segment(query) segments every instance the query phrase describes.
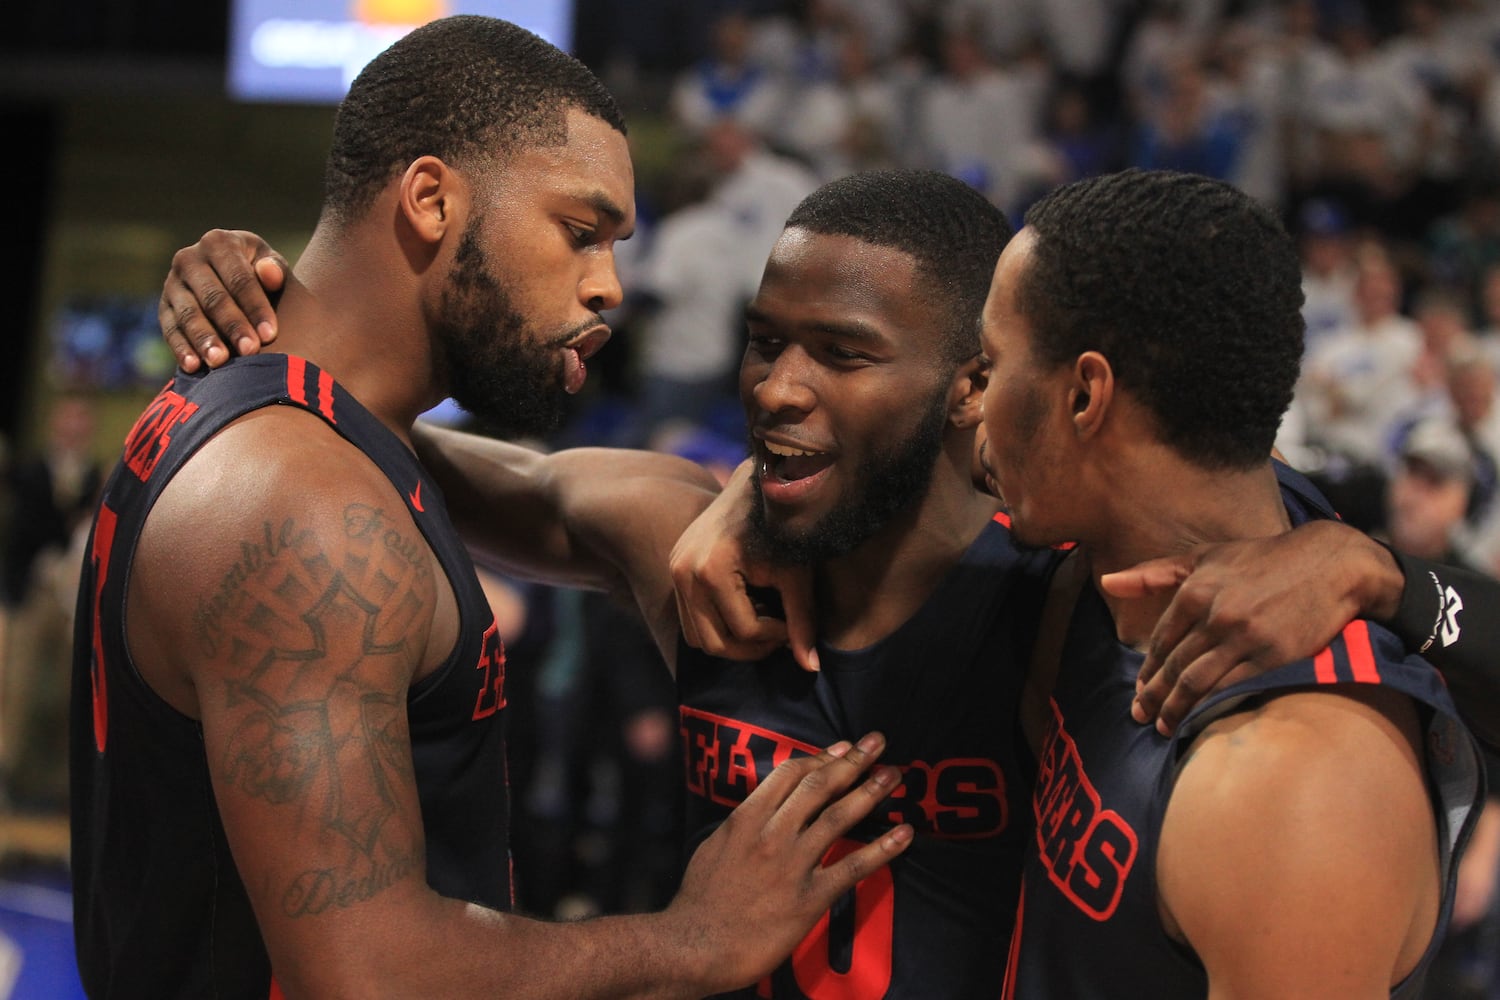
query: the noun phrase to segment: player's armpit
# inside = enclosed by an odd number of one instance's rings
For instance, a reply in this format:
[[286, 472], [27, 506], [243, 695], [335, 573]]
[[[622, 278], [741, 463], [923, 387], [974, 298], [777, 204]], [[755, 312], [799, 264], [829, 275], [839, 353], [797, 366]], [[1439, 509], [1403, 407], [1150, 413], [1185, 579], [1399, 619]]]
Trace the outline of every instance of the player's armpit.
[[1417, 964], [1434, 931], [1440, 899], [1437, 829], [1418, 752], [1416, 713], [1408, 699], [1383, 690], [1350, 686], [1283, 695], [1255, 710], [1220, 721], [1198, 737], [1167, 807], [1157, 857], [1157, 888], [1166, 923], [1177, 930], [1208, 970], [1211, 998], [1381, 998]]

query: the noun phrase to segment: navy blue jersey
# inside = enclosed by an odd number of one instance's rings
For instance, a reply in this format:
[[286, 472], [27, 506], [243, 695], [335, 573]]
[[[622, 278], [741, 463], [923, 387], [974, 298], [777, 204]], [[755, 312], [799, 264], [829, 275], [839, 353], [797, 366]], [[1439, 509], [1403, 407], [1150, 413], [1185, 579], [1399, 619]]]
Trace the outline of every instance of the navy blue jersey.
[[447, 575], [459, 605], [460, 639], [447, 661], [409, 689], [406, 708], [425, 834], [427, 882], [440, 894], [507, 910], [512, 901], [504, 752], [504, 654], [486, 598], [446, 513], [441, 494], [403, 443], [325, 373], [296, 356], [266, 355], [236, 360], [211, 374], [179, 375], [148, 406], [130, 433], [96, 515], [84, 568], [76, 624], [71, 735], [72, 855], [76, 946], [83, 984], [91, 997], [268, 997], [272, 984], [267, 954], [230, 853], [211, 787], [200, 725], [171, 708], [145, 683], [128, 656], [123, 610], [135, 549], [148, 512], [174, 474], [216, 431], [248, 412], [270, 405], [293, 405], [315, 413], [374, 462], [391, 480]]
[[784, 653], [758, 663], [730, 663], [680, 645], [678, 681], [687, 774], [686, 830], [693, 848], [781, 761], [878, 728], [889, 740], [881, 762], [902, 767], [904, 785], [853, 834], [866, 841], [901, 821], [915, 825], [916, 841], [887, 868], [868, 876], [825, 917], [785, 964], [748, 996], [849, 1000], [998, 996], [1004, 976], [1004, 944], [1012, 925], [1022, 854], [1032, 835], [1028, 799], [1034, 764], [1017, 727], [1016, 708], [1046, 580], [1057, 554], [1019, 550], [1003, 524], [990, 522], [915, 615], [894, 633], [869, 648], [851, 652], [819, 646], [821, 672], [806, 674]]
[[[1153, 999], [1203, 998], [1209, 990], [1205, 970], [1189, 950], [1168, 935], [1159, 918], [1155, 873], [1157, 836], [1186, 747], [1209, 723], [1284, 691], [1330, 685], [1379, 684], [1407, 694], [1419, 707], [1443, 865], [1444, 891], [1441, 919], [1427, 957], [1431, 957], [1451, 911], [1455, 855], [1481, 803], [1482, 781], [1475, 743], [1460, 723], [1439, 674], [1420, 659], [1407, 656], [1398, 638], [1377, 625], [1356, 620], [1319, 656], [1291, 664], [1220, 692], [1194, 708], [1171, 740], [1133, 721], [1129, 715], [1142, 655], [1117, 641], [1113, 619], [1097, 590], [1086, 585], [1073, 610], [1052, 698], [1033, 805], [1036, 828], [1033, 849], [1029, 849], [1005, 998], [1087, 1000], [1137, 995], [1147, 982]], [[1283, 496], [1295, 522], [1327, 515], [1315, 490], [1291, 470], [1282, 470]], [[1404, 998], [1420, 984], [1420, 968], [1390, 995]]]

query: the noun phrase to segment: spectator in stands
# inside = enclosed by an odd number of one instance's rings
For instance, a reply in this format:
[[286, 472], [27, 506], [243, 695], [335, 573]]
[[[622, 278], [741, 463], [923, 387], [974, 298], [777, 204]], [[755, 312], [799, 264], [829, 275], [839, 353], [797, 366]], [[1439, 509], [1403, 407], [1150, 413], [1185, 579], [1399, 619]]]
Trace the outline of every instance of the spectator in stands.
[[1304, 319], [1306, 326], [1306, 351], [1310, 353], [1328, 333], [1352, 324], [1355, 319], [1355, 289], [1357, 281], [1357, 268], [1355, 264], [1355, 242], [1345, 210], [1336, 203], [1320, 199], [1313, 199], [1304, 203], [1298, 214], [1299, 249], [1303, 267]]
[[677, 123], [691, 134], [703, 134], [716, 122], [725, 119], [733, 120], [762, 135], [769, 134], [782, 107], [781, 83], [768, 67], [753, 58], [751, 50], [752, 26], [750, 18], [743, 11], [729, 10], [714, 23], [711, 35], [711, 49], [701, 60], [678, 75], [670, 96], [670, 109]]
[[793, 208], [819, 185], [815, 174], [800, 162], [771, 150], [756, 132], [732, 118], [723, 118], [710, 125], [703, 139], [703, 149], [716, 178], [711, 200], [730, 215], [736, 227], [736, 253], [719, 264], [741, 281], [744, 299], [748, 299], [759, 282], [764, 263]]
[[1328, 334], [1307, 356], [1298, 394], [1306, 405], [1309, 438], [1355, 465], [1380, 468], [1389, 460], [1393, 421], [1412, 404], [1415, 395], [1410, 372], [1421, 348], [1421, 337], [1414, 323], [1400, 312], [1402, 280], [1385, 250], [1371, 243], [1360, 250], [1356, 258], [1355, 321]]
[[688, 156], [675, 164], [669, 191], [669, 209], [660, 220], [644, 256], [635, 266], [630, 301], [633, 362], [637, 379], [636, 411], [629, 430], [613, 443], [648, 448], [654, 433], [670, 421], [706, 422], [714, 408], [734, 398], [731, 381], [742, 349], [742, 309], [747, 297], [743, 273], [725, 264], [738, 258], [743, 235], [740, 222], [728, 206], [712, 197], [714, 178], [705, 160]]
[[895, 166], [897, 145], [907, 128], [904, 100], [899, 85], [874, 65], [864, 33], [851, 27], [838, 37], [832, 76], [803, 85], [788, 104], [786, 119], [778, 134], [782, 145], [808, 162], [821, 181], [832, 180], [860, 170]]
[[11, 502], [4, 549], [5, 648], [0, 649], [0, 786], [19, 804], [55, 809], [66, 805], [66, 745], [69, 657], [84, 530], [102, 484], [102, 468], [94, 452], [96, 424], [95, 404], [81, 396], [65, 395], [52, 402], [41, 450], [17, 461], [10, 478]]
[[1413, 420], [1429, 414], [1450, 415], [1452, 410], [1449, 389], [1449, 359], [1461, 350], [1471, 350], [1475, 346], [1467, 298], [1458, 291], [1442, 285], [1433, 285], [1418, 294], [1412, 308], [1412, 315], [1422, 337], [1421, 349], [1413, 364], [1411, 372], [1416, 397], [1408, 412]]
[[1131, 160], [1132, 165], [1146, 169], [1163, 169], [1197, 174], [1228, 181], [1239, 171], [1243, 134], [1241, 120], [1210, 87], [1202, 59], [1190, 50], [1172, 59], [1165, 68], [1166, 77], [1160, 97], [1148, 98], [1144, 104]]
[[1026, 187], [1027, 154], [1038, 133], [1041, 108], [1050, 82], [1047, 66], [1030, 60], [1002, 68], [992, 62], [970, 30], [950, 30], [942, 37], [942, 71], [928, 81], [919, 97], [917, 119], [920, 139], [928, 166], [962, 179], [1003, 209], [1012, 210]]

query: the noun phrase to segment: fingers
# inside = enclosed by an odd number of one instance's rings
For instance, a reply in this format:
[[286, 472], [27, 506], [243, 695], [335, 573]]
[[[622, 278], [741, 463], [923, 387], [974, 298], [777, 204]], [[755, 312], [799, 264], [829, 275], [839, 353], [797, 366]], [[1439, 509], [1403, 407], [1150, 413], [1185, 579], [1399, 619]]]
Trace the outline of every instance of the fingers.
[[808, 831], [818, 855], [862, 819], [891, 792], [899, 781], [899, 770], [890, 767], [878, 768], [863, 782], [849, 791], [878, 759], [885, 747], [884, 735], [870, 732], [841, 754], [828, 751], [811, 758], [792, 759], [779, 766], [762, 785], [773, 784], [767, 798], [782, 798], [775, 813], [766, 824], [766, 833], [774, 835], [795, 835], [797, 831]]
[[238, 231], [213, 230], [193, 246], [177, 251], [158, 306], [158, 317], [166, 340], [183, 370], [196, 371], [202, 362], [214, 368], [228, 360], [233, 350], [243, 354], [254, 353], [276, 336], [275, 314], [265, 288], [280, 289], [288, 269], [285, 261], [254, 234]]
[[1245, 660], [1237, 662], [1217, 652], [1200, 659], [1184, 669], [1162, 704], [1156, 720], [1156, 728], [1162, 735], [1170, 736], [1194, 707], [1208, 694], [1256, 676], [1261, 671]]
[[823, 867], [816, 873], [817, 891], [823, 895], [823, 908], [831, 908], [840, 896], [904, 851], [913, 842], [914, 830], [910, 824], [902, 823], [875, 840], [846, 855], [837, 861]]
[[718, 587], [693, 581], [677, 584], [676, 595], [679, 619], [684, 637], [688, 644], [713, 656], [739, 660], [761, 659], [787, 643], [786, 624], [777, 618], [759, 615], [741, 577], [735, 576], [741, 587]]
[[[1196, 601], [1192, 593], [1179, 590], [1159, 619], [1153, 631], [1147, 654], [1138, 674], [1137, 685], [1150, 685], [1166, 661], [1176, 655], [1176, 663], [1180, 665], [1191, 661], [1183, 656], [1196, 650], [1177, 651], [1185, 638], [1204, 621], [1207, 609]], [[1176, 679], [1175, 674], [1165, 680], [1169, 687]]]

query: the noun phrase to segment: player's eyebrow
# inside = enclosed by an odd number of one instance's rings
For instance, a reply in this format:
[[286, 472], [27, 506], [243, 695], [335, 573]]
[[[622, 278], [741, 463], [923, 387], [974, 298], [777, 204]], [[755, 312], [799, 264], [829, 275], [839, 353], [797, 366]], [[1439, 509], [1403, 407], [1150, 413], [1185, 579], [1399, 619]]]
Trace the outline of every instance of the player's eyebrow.
[[[618, 228], [624, 224], [627, 217], [625, 209], [603, 191], [592, 190], [573, 194], [572, 197], [588, 205]], [[615, 238], [621, 241], [629, 239], [634, 233], [633, 228]]]
[[[860, 319], [848, 319], [817, 321], [800, 325], [803, 329], [838, 336], [850, 340], [871, 343], [888, 343], [888, 337], [876, 326]], [[745, 306], [744, 315], [747, 322], [775, 325], [775, 318], [752, 304]]]

